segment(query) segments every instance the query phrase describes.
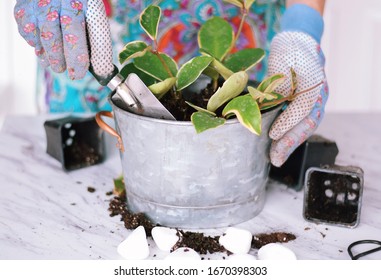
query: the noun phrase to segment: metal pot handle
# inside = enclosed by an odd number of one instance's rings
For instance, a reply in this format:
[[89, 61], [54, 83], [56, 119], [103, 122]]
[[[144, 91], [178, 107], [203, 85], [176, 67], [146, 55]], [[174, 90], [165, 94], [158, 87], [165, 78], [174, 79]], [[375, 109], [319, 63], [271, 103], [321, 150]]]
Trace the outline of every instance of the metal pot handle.
[[118, 143], [117, 144], [118, 149], [122, 152], [124, 152], [124, 148], [121, 136], [118, 134], [116, 130], [111, 127], [106, 123], [103, 121], [102, 116], [106, 117], [113, 118], [113, 113], [108, 111], [101, 111], [96, 114], [95, 119], [100, 128], [106, 132], [117, 138]]

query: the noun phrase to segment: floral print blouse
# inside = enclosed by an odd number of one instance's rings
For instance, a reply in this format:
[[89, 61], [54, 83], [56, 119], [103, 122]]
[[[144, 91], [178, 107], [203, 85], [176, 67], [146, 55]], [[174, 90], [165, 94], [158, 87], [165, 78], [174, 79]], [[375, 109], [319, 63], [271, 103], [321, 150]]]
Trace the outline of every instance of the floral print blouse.
[[[221, 16], [227, 19], [234, 27], [238, 27], [240, 20], [240, 12], [238, 8], [221, 0], [214, 1], [208, 0], [103, 0], [111, 23], [111, 28], [114, 45], [114, 54], [115, 58], [125, 44], [134, 40], [148, 40], [139, 24], [139, 15], [144, 8], [151, 4], [159, 5], [162, 10], [158, 42], [160, 50], [172, 55], [180, 64], [196, 54], [198, 50], [197, 45], [197, 33], [201, 25], [212, 16]], [[65, 74], [57, 74], [48, 69], [38, 68], [38, 84], [37, 88], [39, 108], [43, 112], [95, 112], [101, 110], [111, 110], [107, 100], [109, 89], [98, 84], [91, 74], [86, 75], [85, 79], [73, 81]], [[245, 22], [238, 44], [238, 48], [249, 47], [259, 47], [268, 51], [271, 40], [279, 28], [279, 20], [285, 6], [285, 0], [256, 0]], [[266, 59], [254, 71], [252, 77], [259, 80], [263, 78], [266, 73]], [[119, 66], [116, 60], [115, 64]]]

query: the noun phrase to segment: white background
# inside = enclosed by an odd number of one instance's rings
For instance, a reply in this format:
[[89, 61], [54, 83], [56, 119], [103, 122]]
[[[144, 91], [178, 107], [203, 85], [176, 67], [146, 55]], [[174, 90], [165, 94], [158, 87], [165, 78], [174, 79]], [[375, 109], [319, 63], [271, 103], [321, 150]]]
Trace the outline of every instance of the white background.
[[6, 114], [28, 114], [37, 113], [35, 102], [35, 92], [36, 62], [33, 48], [29, 46], [19, 34], [17, 28], [13, 15], [13, 8], [16, 1], [12, 0], [1, 0], [0, 3], [0, 127], [2, 120]]
[[[381, 112], [381, 0], [327, 0], [325, 14], [325, 32], [323, 36], [322, 47], [326, 55], [327, 61], [326, 69], [330, 90], [330, 97], [326, 108], [327, 112]], [[0, 127], [5, 114], [37, 114], [37, 109], [35, 98], [36, 61], [33, 49], [24, 41], [18, 33], [13, 14], [13, 9], [15, 1], [1, 0], [0, 5]]]

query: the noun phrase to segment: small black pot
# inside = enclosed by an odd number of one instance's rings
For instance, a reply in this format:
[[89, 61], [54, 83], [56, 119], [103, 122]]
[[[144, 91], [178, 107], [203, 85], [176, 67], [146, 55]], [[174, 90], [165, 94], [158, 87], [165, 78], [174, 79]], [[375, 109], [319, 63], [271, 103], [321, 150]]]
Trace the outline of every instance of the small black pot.
[[293, 152], [284, 164], [280, 167], [271, 166], [270, 173], [270, 178], [285, 184], [289, 187], [299, 191], [304, 187], [305, 173], [309, 167], [320, 167], [326, 165], [333, 165], [338, 154], [339, 150], [335, 142], [327, 139], [319, 135], [315, 134], [309, 138]]
[[352, 166], [327, 166], [323, 168], [319, 168], [313, 167], [308, 169], [306, 173], [304, 199], [303, 215], [306, 220], [318, 223], [324, 223], [337, 225], [351, 228], [356, 227], [359, 223], [364, 180], [363, 175], [363, 171], [361, 168]]
[[68, 171], [94, 165], [103, 161], [105, 156], [104, 141], [104, 134], [96, 122], [94, 117], [85, 118], [69, 116], [64, 118], [46, 121], [44, 124], [47, 140], [47, 153], [61, 162], [63, 169]]

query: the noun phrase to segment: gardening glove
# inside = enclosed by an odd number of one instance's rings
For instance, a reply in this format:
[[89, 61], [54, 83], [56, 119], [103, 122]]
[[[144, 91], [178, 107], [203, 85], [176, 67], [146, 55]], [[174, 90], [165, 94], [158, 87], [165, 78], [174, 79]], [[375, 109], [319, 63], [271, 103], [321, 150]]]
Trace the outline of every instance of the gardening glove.
[[[70, 79], [82, 79], [89, 68], [90, 61], [95, 74], [101, 76], [107, 75], [113, 70], [112, 57], [112, 50], [110, 29], [104, 6], [102, 0], [17, 0], [14, 11], [15, 18], [17, 22], [19, 31], [21, 35], [29, 44], [35, 48], [35, 52], [43, 66], [51, 66], [52, 70], [59, 73], [64, 72], [67, 68]], [[90, 58], [89, 49], [87, 39], [87, 31], [91, 48], [91, 61]]]
[[270, 150], [270, 159], [272, 164], [279, 167], [285, 162], [292, 152], [310, 136], [311, 136], [323, 118], [324, 110], [328, 95], [328, 88], [324, 71], [325, 58], [320, 48], [320, 41], [323, 31], [323, 20], [320, 14], [315, 10], [303, 4], [295, 4], [286, 10], [281, 22], [281, 32], [275, 36], [271, 44], [268, 66], [269, 66], [269, 76], [278, 73], [283, 73], [286, 77], [285, 81], [275, 91], [284, 96], [289, 96], [291, 93], [291, 67], [296, 74], [296, 93], [301, 93], [294, 98], [274, 122], [269, 133], [270, 138], [273, 139]]

